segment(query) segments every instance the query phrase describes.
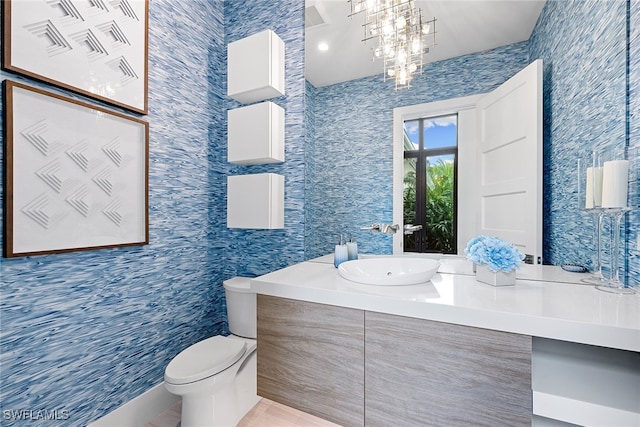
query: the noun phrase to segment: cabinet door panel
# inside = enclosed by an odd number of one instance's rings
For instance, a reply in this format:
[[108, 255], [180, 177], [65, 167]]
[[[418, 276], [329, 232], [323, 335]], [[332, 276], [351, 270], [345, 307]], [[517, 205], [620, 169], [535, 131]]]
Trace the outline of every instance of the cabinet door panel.
[[487, 426], [530, 426], [532, 410], [531, 371], [531, 337], [470, 327], [376, 313], [366, 312], [365, 320], [366, 330], [365, 338], [366, 360], [365, 370], [366, 426], [447, 426], [460, 425]]
[[258, 376], [257, 383], [259, 395], [344, 426], [362, 426], [364, 422], [364, 311], [273, 297], [258, 294], [257, 311], [258, 340], [257, 361]]

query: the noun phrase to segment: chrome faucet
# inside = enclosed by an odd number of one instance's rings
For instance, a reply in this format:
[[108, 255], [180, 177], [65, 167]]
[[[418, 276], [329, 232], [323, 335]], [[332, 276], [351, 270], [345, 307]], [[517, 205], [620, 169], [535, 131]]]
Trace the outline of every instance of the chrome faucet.
[[419, 225], [405, 224], [403, 228], [404, 234], [406, 235], [410, 235], [417, 231], [421, 230], [423, 228], [422, 225]]
[[395, 224], [391, 225], [392, 224], [382, 224], [381, 227], [381, 232], [387, 234], [395, 234], [399, 229], [400, 228], [399, 225]]
[[392, 234], [396, 233], [399, 229], [399, 225], [395, 224], [383, 224], [375, 223], [368, 227], [361, 227], [360, 230], [367, 231], [377, 232], [381, 232], [387, 234]]

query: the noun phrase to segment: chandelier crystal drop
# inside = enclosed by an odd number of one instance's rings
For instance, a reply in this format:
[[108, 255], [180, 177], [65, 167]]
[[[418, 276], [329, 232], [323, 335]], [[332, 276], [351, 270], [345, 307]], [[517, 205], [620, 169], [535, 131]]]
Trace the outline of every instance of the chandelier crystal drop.
[[364, 34], [363, 43], [371, 40], [378, 43], [373, 49], [373, 59], [383, 61], [384, 80], [394, 79], [396, 90], [410, 87], [413, 76], [417, 73], [422, 74], [425, 54], [435, 45], [435, 29], [436, 17], [429, 21], [423, 22], [421, 9], [415, 7], [414, 0], [348, 0], [351, 6], [351, 12], [350, 17], [360, 13], [364, 13]]

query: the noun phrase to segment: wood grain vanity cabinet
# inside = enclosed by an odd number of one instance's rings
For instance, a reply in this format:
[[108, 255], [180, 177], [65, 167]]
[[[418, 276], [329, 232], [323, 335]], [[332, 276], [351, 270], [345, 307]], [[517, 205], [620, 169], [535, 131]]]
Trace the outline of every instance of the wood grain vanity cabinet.
[[364, 311], [268, 296], [258, 294], [257, 299], [257, 329], [259, 350], [257, 354], [257, 386], [259, 395], [344, 426], [364, 426]]
[[532, 337], [503, 332], [372, 312], [366, 311], [365, 316], [365, 426], [530, 426], [532, 415], [531, 364]]
[[262, 295], [258, 295], [258, 344], [257, 359], [259, 395], [345, 426], [432, 426], [459, 425], [490, 426], [530, 426], [532, 416], [531, 359], [532, 338], [528, 336], [320, 304]]

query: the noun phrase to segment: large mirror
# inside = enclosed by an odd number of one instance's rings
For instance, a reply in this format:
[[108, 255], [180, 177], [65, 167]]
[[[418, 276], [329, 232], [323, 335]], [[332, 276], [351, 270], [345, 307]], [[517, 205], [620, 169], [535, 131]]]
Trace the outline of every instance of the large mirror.
[[[423, 105], [485, 92], [514, 75], [528, 64], [528, 53], [524, 41], [528, 40], [545, 1], [415, 1], [415, 7], [420, 8], [425, 23], [435, 18], [436, 46], [431, 48], [427, 56], [423, 74], [414, 78], [412, 87], [395, 91], [393, 81], [383, 81], [383, 61], [373, 60], [376, 41], [366, 41], [363, 13], [353, 15], [350, 2], [330, 0], [306, 0], [306, 77], [311, 86], [307, 97], [309, 106], [314, 112], [311, 129], [314, 154], [310, 160], [311, 190], [308, 217], [309, 251], [328, 252], [338, 233], [355, 234], [367, 252], [386, 253], [402, 251], [405, 246], [402, 233], [394, 237], [359, 233], [359, 227], [378, 222], [408, 222], [398, 219], [394, 212], [400, 203], [392, 197], [399, 184], [393, 180], [393, 111], [415, 105]], [[453, 207], [463, 219], [454, 222], [452, 230], [455, 242], [441, 248], [424, 246], [420, 251], [463, 252], [462, 243], [475, 233], [475, 216], [468, 208], [469, 189], [459, 192], [462, 200]], [[498, 48], [498, 52], [479, 54], [475, 62], [461, 61], [467, 55], [491, 51]], [[471, 170], [465, 166], [456, 173], [468, 182]], [[458, 110], [438, 111], [437, 106], [432, 115], [458, 114]], [[313, 232], [318, 229], [329, 230], [330, 234]]]
[[[576, 154], [591, 147], [630, 143], [627, 113], [627, 32], [628, 12], [624, 1], [587, 3], [579, 1], [553, 2], [519, 0], [497, 1], [415, 1], [427, 20], [436, 17], [436, 46], [430, 51], [422, 74], [413, 79], [411, 88], [396, 91], [391, 81], [383, 81], [381, 64], [372, 61], [373, 47], [361, 41], [364, 36], [360, 17], [349, 17], [350, 3], [343, 0], [308, 0], [307, 4], [317, 11], [306, 30], [307, 128], [305, 207], [305, 257], [310, 258], [332, 252], [340, 234], [353, 235], [364, 253], [393, 253], [392, 236], [359, 231], [361, 226], [393, 221], [393, 113], [395, 109], [486, 93], [497, 87], [539, 58], [543, 60], [544, 111], [543, 246], [544, 263], [590, 265], [595, 260], [591, 216], [577, 206]], [[628, 220], [622, 233], [627, 257], [627, 278], [639, 277], [636, 251], [637, 221]], [[329, 49], [318, 53], [317, 45], [325, 37]], [[459, 170], [461, 176], [469, 171]]]

